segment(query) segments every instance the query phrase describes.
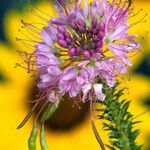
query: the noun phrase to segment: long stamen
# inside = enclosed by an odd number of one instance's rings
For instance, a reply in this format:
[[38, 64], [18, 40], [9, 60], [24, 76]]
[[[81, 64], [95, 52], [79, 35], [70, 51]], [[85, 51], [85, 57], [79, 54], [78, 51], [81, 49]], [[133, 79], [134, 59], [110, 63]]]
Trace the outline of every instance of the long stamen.
[[35, 12], [36, 11], [30, 10], [28, 10], [26, 11], [37, 17], [43, 21], [47, 23], [50, 21], [46, 19]]

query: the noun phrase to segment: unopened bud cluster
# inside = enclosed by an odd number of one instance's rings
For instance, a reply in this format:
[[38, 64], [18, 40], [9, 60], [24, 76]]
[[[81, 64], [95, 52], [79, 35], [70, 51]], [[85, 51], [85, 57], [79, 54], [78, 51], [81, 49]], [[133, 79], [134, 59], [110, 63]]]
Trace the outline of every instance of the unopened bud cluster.
[[68, 54], [70, 57], [81, 56], [85, 58], [85, 59], [89, 59], [93, 57], [96, 53], [102, 54], [103, 53], [103, 49], [102, 48], [104, 44], [103, 39], [105, 36], [105, 23], [101, 22], [98, 22], [98, 19], [95, 17], [93, 17], [91, 21], [91, 25], [88, 28], [84, 20], [80, 19], [75, 20], [70, 23], [71, 30], [75, 31], [71, 34], [72, 33], [66, 30], [68, 29], [64, 27], [59, 25], [57, 27], [58, 32], [57, 37], [57, 42], [60, 47], [68, 50]]

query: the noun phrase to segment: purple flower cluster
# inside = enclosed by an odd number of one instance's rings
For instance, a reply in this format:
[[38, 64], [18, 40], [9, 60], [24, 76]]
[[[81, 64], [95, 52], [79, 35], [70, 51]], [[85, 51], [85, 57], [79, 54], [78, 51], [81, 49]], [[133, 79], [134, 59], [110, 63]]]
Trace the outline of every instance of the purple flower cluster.
[[72, 30], [74, 30], [76, 34], [73, 34], [73, 36], [71, 36], [70, 32], [68, 32], [64, 26], [57, 26], [57, 32], [58, 30], [57, 37], [57, 42], [60, 47], [69, 49], [68, 50], [68, 55], [71, 57], [77, 56], [81, 56], [82, 55], [85, 59], [89, 59], [93, 57], [95, 53], [103, 54], [102, 46], [103, 48], [103, 39], [105, 35], [105, 25], [103, 22], [99, 22], [98, 24], [98, 19], [95, 17], [93, 17], [91, 22], [91, 26], [90, 27], [86, 27], [86, 24], [84, 20], [79, 18], [70, 22], [70, 26]]
[[36, 51], [33, 53], [36, 58], [36, 63], [37, 69], [40, 75], [40, 80], [38, 84], [38, 89], [45, 91], [48, 100], [58, 104], [59, 99], [65, 94], [69, 92], [70, 98], [80, 96], [83, 102], [90, 99], [97, 99], [101, 101], [105, 100], [105, 95], [103, 92], [104, 85], [102, 83], [106, 83], [110, 87], [114, 86], [116, 77], [122, 74], [126, 73], [127, 66], [131, 66], [131, 63], [129, 59], [129, 53], [132, 53], [136, 51], [140, 48], [140, 44], [136, 42], [137, 36], [128, 34], [128, 30], [130, 26], [127, 22], [131, 3], [126, 1], [122, 2], [123, 1], [112, 0], [112, 2], [108, 2], [107, 0], [95, 0], [90, 4], [85, 0], [84, 1], [84, 5], [82, 8], [82, 1], [80, 0], [77, 2], [73, 2], [68, 6], [61, 3], [55, 7], [60, 17], [51, 19], [48, 26], [43, 28], [40, 35], [41, 35], [42, 42], [36, 42]]

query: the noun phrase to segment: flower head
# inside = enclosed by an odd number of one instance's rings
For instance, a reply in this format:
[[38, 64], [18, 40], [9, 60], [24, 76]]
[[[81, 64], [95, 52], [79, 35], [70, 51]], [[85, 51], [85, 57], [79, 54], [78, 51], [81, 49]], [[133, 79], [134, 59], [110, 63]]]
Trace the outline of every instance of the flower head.
[[54, 18], [50, 18], [47, 26], [43, 28], [40, 34], [42, 42], [35, 42], [35, 51], [31, 54], [35, 59], [34, 63], [37, 69], [35, 70], [39, 73], [40, 79], [38, 84], [38, 88], [46, 93], [46, 97], [51, 101], [57, 104], [60, 96], [61, 98], [64, 94], [69, 93], [70, 97], [82, 96], [81, 100], [84, 101], [92, 98], [93, 100], [97, 99], [101, 101], [105, 100], [105, 95], [103, 92], [104, 87], [103, 82], [105, 82], [107, 86], [112, 87], [114, 86], [116, 77], [127, 72], [127, 67], [132, 65], [129, 59], [129, 54], [135, 52], [140, 48], [140, 44], [136, 40], [137, 36], [133, 35], [129, 35], [128, 30], [132, 26], [128, 24], [128, 17], [130, 14], [131, 1], [124, 1], [112, 0], [111, 2], [106, 0], [94, 0], [92, 3], [88, 4], [87, 0], [84, 0], [84, 4], [82, 7], [82, 0], [72, 2], [64, 1], [59, 2], [56, 0], [56, 10], [59, 16]]

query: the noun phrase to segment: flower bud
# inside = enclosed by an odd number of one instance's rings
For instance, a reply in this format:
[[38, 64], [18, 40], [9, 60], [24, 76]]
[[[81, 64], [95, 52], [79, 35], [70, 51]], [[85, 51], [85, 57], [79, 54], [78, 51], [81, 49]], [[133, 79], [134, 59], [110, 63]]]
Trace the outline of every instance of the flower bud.
[[58, 39], [63, 39], [64, 41], [65, 38], [63, 34], [62, 33], [58, 33], [57, 36]]
[[93, 50], [92, 48], [90, 52], [90, 53], [92, 57], [95, 53], [94, 48]]
[[80, 37], [76, 40], [80, 43], [81, 43], [83, 39]]
[[98, 36], [95, 35], [93, 38], [93, 41], [97, 42], [99, 40]]
[[84, 49], [88, 49], [88, 45], [86, 44], [84, 44]]
[[70, 42], [72, 42], [70, 38], [67, 37], [66, 40], [67, 43], [70, 44], [72, 43]]
[[69, 54], [71, 57], [76, 55], [75, 48], [69, 48]]
[[91, 25], [92, 23], [92, 27], [96, 27], [98, 23], [98, 19], [95, 17], [93, 17], [92, 20]]
[[101, 22], [100, 22], [98, 26], [98, 29], [102, 31], [105, 31], [105, 23]]
[[71, 38], [71, 36], [69, 32], [66, 32], [65, 35], [66, 39], [67, 37], [70, 38]]
[[105, 33], [101, 31], [98, 33], [98, 37], [102, 39], [105, 35]]
[[96, 52], [102, 54], [103, 53], [103, 49], [102, 48], [98, 48], [97, 47]]
[[82, 33], [86, 32], [85, 31], [85, 28], [82, 26], [79, 27], [79, 32]]
[[65, 41], [61, 39], [59, 39], [58, 42], [59, 46], [64, 47], [62, 48], [67, 48], [67, 44], [66, 41]]
[[98, 31], [97, 30], [95, 27], [92, 32], [93, 32], [94, 35], [96, 35]]
[[58, 26], [57, 29], [60, 33], [65, 34], [66, 33], [66, 29], [64, 27], [60, 26]]
[[70, 24], [70, 25], [74, 30], [78, 30], [78, 27], [74, 21], [73, 20]]
[[87, 50], [85, 50], [83, 55], [85, 55], [83, 56], [87, 59], [90, 59], [91, 57], [91, 55], [89, 51]]
[[96, 44], [97, 49], [98, 48], [103, 46], [103, 41], [98, 41]]
[[67, 21], [71, 22], [73, 20], [77, 17], [75, 13], [70, 13], [67, 18]]
[[76, 52], [79, 56], [82, 52], [80, 47], [79, 47], [76, 48]]
[[92, 27], [89, 27], [87, 31], [89, 32], [87, 33], [92, 33]]
[[84, 20], [80, 19], [77, 20], [78, 25], [84, 27], [85, 29], [86, 25], [86, 24]]

